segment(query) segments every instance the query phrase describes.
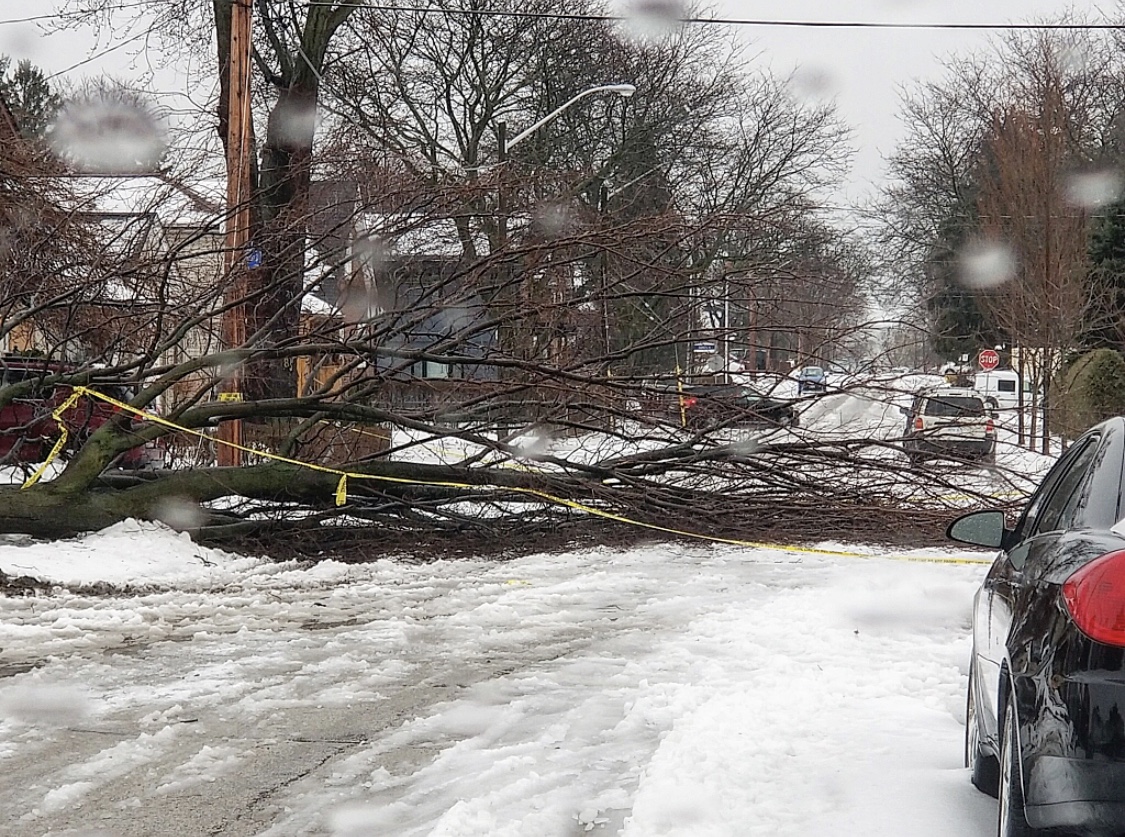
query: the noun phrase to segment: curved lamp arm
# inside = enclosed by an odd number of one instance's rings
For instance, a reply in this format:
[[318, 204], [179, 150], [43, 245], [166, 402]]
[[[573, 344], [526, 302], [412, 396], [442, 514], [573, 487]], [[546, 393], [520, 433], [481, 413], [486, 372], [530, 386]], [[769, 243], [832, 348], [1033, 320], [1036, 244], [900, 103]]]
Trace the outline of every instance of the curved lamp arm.
[[627, 98], [632, 96], [637, 90], [633, 84], [608, 84], [590, 88], [579, 93], [544, 117], [533, 124], [507, 142], [503, 151], [505, 153], [515, 147], [521, 141], [541, 127], [555, 118], [572, 105], [584, 97], [599, 93], [614, 93]]

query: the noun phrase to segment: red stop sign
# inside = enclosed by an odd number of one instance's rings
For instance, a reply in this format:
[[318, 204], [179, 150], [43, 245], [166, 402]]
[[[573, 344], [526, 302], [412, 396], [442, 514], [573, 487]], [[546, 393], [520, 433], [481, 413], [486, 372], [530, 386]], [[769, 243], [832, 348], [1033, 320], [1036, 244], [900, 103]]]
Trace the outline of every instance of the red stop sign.
[[997, 351], [990, 349], [983, 349], [978, 356], [978, 363], [982, 370], [989, 371], [996, 369], [1000, 362], [1000, 357]]

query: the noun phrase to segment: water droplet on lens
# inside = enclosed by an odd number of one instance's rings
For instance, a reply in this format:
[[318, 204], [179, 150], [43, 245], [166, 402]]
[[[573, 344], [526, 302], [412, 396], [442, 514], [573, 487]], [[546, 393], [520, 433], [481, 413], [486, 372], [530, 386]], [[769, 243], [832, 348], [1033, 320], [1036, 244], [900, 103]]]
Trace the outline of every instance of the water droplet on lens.
[[0, 717], [9, 717], [32, 725], [60, 727], [77, 721], [88, 715], [90, 710], [87, 694], [75, 687], [62, 685], [29, 685], [10, 688], [0, 695]]
[[316, 127], [316, 109], [312, 104], [296, 103], [287, 103], [279, 106], [273, 118], [278, 138], [284, 146], [296, 148], [306, 148], [311, 147]]
[[992, 240], [985, 240], [972, 243], [965, 247], [959, 258], [959, 279], [967, 287], [978, 290], [986, 290], [998, 287], [1013, 277], [1016, 271], [1017, 261], [1010, 247], [1000, 242]]
[[630, 37], [640, 40], [658, 40], [674, 33], [679, 27], [686, 16], [685, 4], [681, 0], [629, 0], [625, 7], [625, 30]]
[[161, 500], [154, 510], [154, 516], [170, 527], [178, 531], [192, 530], [202, 526], [206, 519], [206, 515], [195, 500], [184, 497], [169, 497]]
[[127, 173], [151, 171], [157, 168], [167, 146], [165, 135], [156, 118], [139, 104], [104, 96], [69, 102], [63, 107], [49, 131], [49, 144], [56, 154], [86, 171], [102, 173]]
[[537, 206], [534, 215], [534, 223], [539, 232], [548, 238], [559, 238], [566, 234], [573, 226], [573, 218], [570, 209], [566, 204], [555, 202], [545, 202]]
[[1119, 199], [1122, 193], [1122, 176], [1116, 172], [1109, 170], [1075, 173], [1069, 177], [1066, 186], [1065, 193], [1068, 203], [1084, 209], [1096, 209], [1112, 203]]
[[820, 67], [801, 67], [794, 72], [791, 78], [792, 91], [797, 97], [813, 100], [831, 100], [837, 91], [836, 78], [827, 70]]

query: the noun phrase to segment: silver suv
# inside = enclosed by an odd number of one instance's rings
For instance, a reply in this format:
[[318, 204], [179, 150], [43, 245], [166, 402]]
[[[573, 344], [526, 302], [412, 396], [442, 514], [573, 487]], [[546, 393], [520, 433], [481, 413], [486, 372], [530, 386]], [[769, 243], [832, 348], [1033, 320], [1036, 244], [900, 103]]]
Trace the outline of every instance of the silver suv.
[[910, 408], [901, 409], [907, 417], [903, 447], [913, 466], [932, 458], [974, 459], [991, 464], [995, 461], [996, 432], [994, 419], [984, 397], [974, 389], [957, 387], [938, 387], [918, 392]]

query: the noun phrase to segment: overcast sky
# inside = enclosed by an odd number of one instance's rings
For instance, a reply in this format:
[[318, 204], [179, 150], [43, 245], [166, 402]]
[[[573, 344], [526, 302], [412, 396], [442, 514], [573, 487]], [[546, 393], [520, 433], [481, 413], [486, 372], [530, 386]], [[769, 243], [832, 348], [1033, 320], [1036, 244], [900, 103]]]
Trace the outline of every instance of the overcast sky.
[[[984, 30], [808, 28], [745, 25], [737, 28], [779, 76], [800, 67], [802, 76], [823, 83], [829, 95], [835, 98], [845, 121], [854, 129], [857, 158], [849, 194], [855, 198], [872, 190], [883, 178], [883, 158], [892, 152], [902, 132], [898, 117], [900, 88], [912, 86], [916, 79], [941, 77], [943, 59], [953, 54], [983, 51], [1000, 32]], [[717, 10], [723, 18], [750, 20], [881, 22], [900, 24], [1003, 24], [1041, 22], [1060, 17], [1075, 5], [1071, 0], [717, 0]], [[1117, 0], [1106, 0], [1096, 5], [1107, 15], [1117, 8]], [[1087, 15], [1097, 15], [1094, 2], [1081, 5]]]
[[[783, 26], [740, 25], [734, 30], [750, 44], [750, 53], [781, 75], [800, 67], [803, 77], [816, 82], [814, 89], [835, 98], [845, 121], [853, 127], [858, 156], [848, 191], [850, 197], [860, 197], [883, 180], [883, 157], [891, 152], [902, 131], [897, 117], [900, 88], [920, 79], [940, 76], [942, 58], [954, 53], [984, 50], [995, 32], [978, 30], [814, 28]], [[743, 20], [880, 22], [920, 24], [962, 23], [999, 25], [1043, 21], [1059, 17], [1075, 4], [1068, 0], [818, 0], [716, 0], [716, 14], [724, 19]], [[58, 0], [0, 0], [0, 52], [27, 59], [70, 80], [105, 71], [128, 77], [152, 66], [135, 44], [119, 45], [104, 37], [99, 41], [92, 32], [55, 34], [45, 38], [34, 21], [12, 23], [47, 13]], [[206, 100], [206, 91], [177, 90], [176, 77], [164, 75], [156, 80], [163, 93], [174, 95], [170, 107], [185, 107], [187, 99]], [[1081, 5], [1087, 15], [1115, 13], [1120, 0]]]

